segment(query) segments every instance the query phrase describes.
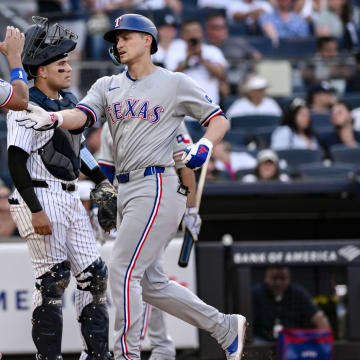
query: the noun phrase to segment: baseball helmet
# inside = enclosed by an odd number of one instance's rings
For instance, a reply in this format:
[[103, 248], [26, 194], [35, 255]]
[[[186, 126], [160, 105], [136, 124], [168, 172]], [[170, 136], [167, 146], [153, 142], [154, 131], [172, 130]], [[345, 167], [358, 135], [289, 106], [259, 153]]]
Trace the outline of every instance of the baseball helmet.
[[33, 25], [29, 27], [25, 33], [25, 43], [22, 55], [22, 62], [26, 71], [31, 79], [35, 76], [36, 68], [41, 65], [46, 65], [66, 56], [68, 52], [72, 51], [76, 46], [77, 35], [70, 30], [56, 23], [50, 27], [47, 17], [33, 16], [32, 19], [34, 23]]
[[151, 35], [153, 39], [151, 49], [151, 54], [156, 53], [158, 48], [157, 44], [158, 42], [158, 33], [156, 27], [152, 21], [144, 16], [137, 14], [126, 14], [119, 17], [115, 20], [115, 24], [114, 29], [109, 31], [105, 33], [104, 38], [105, 40], [110, 42], [116, 44], [116, 35], [118, 30], [130, 30], [134, 31], [143, 32]]

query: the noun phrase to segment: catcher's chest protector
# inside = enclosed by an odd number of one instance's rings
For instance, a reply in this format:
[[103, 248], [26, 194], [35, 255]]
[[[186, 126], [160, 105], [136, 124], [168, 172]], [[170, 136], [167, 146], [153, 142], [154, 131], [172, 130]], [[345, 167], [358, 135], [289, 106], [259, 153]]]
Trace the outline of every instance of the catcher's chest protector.
[[[64, 129], [56, 128], [53, 136], [49, 142], [40, 149], [38, 151], [45, 166], [50, 173], [57, 178], [68, 181], [75, 180], [80, 175], [80, 149], [82, 134], [73, 134], [69, 131]], [[76, 97], [72, 94], [68, 92], [60, 92], [62, 99], [60, 100], [53, 100], [49, 98], [36, 87], [32, 87], [29, 92], [30, 97], [30, 101], [38, 105], [47, 111], [57, 111], [74, 108], [77, 103]]]

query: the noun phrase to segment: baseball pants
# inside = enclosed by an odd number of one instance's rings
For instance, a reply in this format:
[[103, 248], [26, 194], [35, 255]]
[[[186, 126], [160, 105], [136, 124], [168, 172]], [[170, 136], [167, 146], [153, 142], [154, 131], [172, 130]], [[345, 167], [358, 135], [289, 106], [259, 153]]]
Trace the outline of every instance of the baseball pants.
[[174, 236], [185, 210], [186, 202], [186, 196], [177, 192], [179, 181], [174, 168], [165, 168], [165, 172], [143, 177], [144, 170], [136, 170], [130, 173], [130, 181], [119, 184], [118, 193], [118, 230], [111, 257], [110, 266], [110, 287], [115, 310], [115, 335], [114, 351], [115, 359], [140, 359], [140, 340], [143, 316], [143, 308], [142, 299], [148, 303], [181, 319], [199, 328], [209, 331], [224, 348], [228, 346], [236, 335], [231, 329], [237, 329], [237, 318], [230, 315], [224, 315], [214, 308], [206, 304], [189, 290], [173, 281], [169, 281], [163, 270], [162, 259], [163, 253], [170, 236]]

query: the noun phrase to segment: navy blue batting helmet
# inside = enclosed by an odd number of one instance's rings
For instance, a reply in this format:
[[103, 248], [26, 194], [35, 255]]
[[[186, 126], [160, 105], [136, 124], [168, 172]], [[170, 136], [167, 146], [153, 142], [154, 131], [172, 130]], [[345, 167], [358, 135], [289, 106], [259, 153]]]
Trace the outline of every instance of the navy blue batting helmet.
[[114, 29], [109, 31], [104, 35], [104, 39], [112, 43], [116, 44], [116, 36], [118, 30], [129, 30], [141, 32], [146, 33], [151, 35], [153, 39], [151, 49], [151, 54], [157, 53], [158, 33], [156, 27], [152, 21], [144, 16], [137, 14], [126, 14], [119, 17], [115, 20], [115, 24]]

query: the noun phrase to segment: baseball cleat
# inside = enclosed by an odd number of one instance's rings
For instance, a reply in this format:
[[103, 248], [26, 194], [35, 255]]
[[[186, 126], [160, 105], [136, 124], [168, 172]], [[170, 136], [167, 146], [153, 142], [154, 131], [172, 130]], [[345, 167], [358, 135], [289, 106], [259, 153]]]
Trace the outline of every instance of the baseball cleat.
[[245, 317], [241, 315], [237, 315], [238, 321], [238, 333], [235, 339], [231, 345], [225, 350], [227, 360], [240, 360], [242, 356], [243, 349], [245, 341], [246, 327], [247, 329], [248, 323]]

